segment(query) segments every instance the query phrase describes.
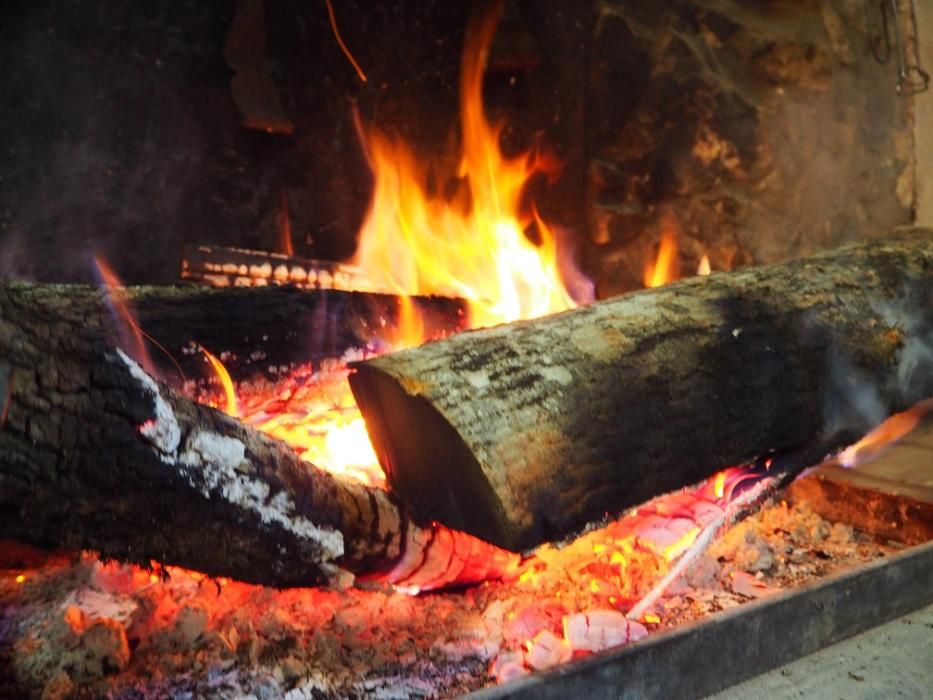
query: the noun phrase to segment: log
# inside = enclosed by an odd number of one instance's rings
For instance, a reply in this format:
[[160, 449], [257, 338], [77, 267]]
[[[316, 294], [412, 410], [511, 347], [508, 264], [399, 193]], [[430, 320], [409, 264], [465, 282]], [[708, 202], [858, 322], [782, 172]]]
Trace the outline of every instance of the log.
[[[193, 351], [200, 344], [216, 355], [223, 355], [225, 365], [237, 381], [260, 376], [273, 379], [280, 367], [298, 363], [310, 363], [316, 368], [329, 361], [337, 361], [345, 356], [378, 349], [388, 329], [397, 326], [400, 299], [395, 295], [324, 289], [300, 289], [293, 286], [215, 289], [191, 284], [171, 286], [122, 288], [116, 296], [131, 305], [139, 325], [167, 354], [146, 339], [147, 349], [161, 377], [175, 386], [180, 384], [176, 361], [187, 378], [197, 378], [204, 370], [203, 356]], [[415, 308], [423, 321], [427, 337], [446, 335], [463, 328], [467, 314], [464, 301], [440, 297], [411, 297]], [[92, 305], [92, 322], [99, 325], [101, 336], [117, 341], [120, 333], [112, 311], [102, 304], [98, 291], [89, 287], [67, 286], [47, 286], [44, 294], [68, 298], [68, 303]]]
[[542, 319], [463, 333], [422, 347], [356, 363], [350, 381], [390, 484], [420, 519], [439, 521], [513, 550], [570, 535], [595, 520], [706, 477], [723, 468], [766, 456], [798, 470], [849, 444], [887, 416], [933, 394], [933, 230], [909, 228], [872, 244], [851, 246], [791, 262], [690, 279], [658, 289], [641, 291]]
[[[43, 546], [98, 550], [103, 556], [148, 566], [151, 560], [251, 582], [280, 586], [304, 585], [335, 581], [346, 571], [383, 577], [422, 588], [475, 581], [477, 576], [494, 576], [516, 566], [515, 558], [470, 537], [438, 527], [416, 528], [396, 499], [386, 492], [341, 480], [302, 461], [290, 448], [211, 408], [197, 404], [146, 374], [136, 362], [110, 344], [110, 316], [106, 294], [87, 287], [2, 283], [0, 293], [0, 535]], [[130, 293], [142, 309], [159, 298], [174, 300], [182, 291], [149, 289]], [[189, 298], [216, 300], [222, 298], [194, 289]]]

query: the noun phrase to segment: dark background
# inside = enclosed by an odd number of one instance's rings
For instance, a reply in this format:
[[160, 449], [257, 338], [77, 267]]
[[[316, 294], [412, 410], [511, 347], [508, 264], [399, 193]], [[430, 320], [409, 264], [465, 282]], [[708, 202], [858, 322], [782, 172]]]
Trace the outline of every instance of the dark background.
[[[56, 281], [92, 281], [91, 256], [101, 254], [128, 283], [165, 283], [177, 280], [182, 243], [209, 243], [278, 250], [277, 219], [285, 196], [298, 255], [342, 260], [352, 254], [372, 183], [351, 115], [405, 137], [422, 157], [449, 152], [456, 139], [457, 85], [463, 34], [474, 3], [463, 0], [387, 1], [333, 0], [340, 32], [369, 79], [362, 83], [334, 40], [324, 1], [273, 0], [21, 1], [5, 2], [0, 14], [0, 276]], [[681, 0], [660, 4], [620, 0], [510, 0], [492, 51], [486, 89], [488, 112], [509, 121], [503, 144], [512, 152], [542, 138], [566, 164], [557, 184], [536, 183], [536, 200], [547, 216], [572, 232], [583, 264], [603, 296], [639, 286], [644, 261], [654, 255], [665, 212], [677, 220], [682, 264], [690, 272], [703, 252], [710, 252], [714, 269], [777, 260], [881, 232], [912, 217], [913, 191], [909, 108], [894, 93], [894, 66], [878, 66], [867, 50], [873, 27], [863, 4], [845, 0], [742, 3], [725, 0]], [[240, 12], [239, 56], [247, 55], [263, 87], [272, 89], [288, 129], [247, 128], [248, 116], [233, 95], [228, 36]]]

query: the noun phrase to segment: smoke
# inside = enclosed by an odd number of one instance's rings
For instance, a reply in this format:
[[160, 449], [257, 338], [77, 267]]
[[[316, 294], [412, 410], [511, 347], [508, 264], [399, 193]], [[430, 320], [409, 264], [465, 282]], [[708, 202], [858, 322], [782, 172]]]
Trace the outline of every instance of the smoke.
[[[905, 401], [912, 403], [929, 398], [933, 379], [933, 321], [927, 305], [929, 300], [921, 299], [912, 303], [907, 298], [891, 303], [876, 304], [875, 310], [884, 320], [888, 327], [898, 329], [903, 337], [902, 346], [898, 352], [898, 363], [897, 372], [890, 388], [896, 395], [903, 396]], [[927, 309], [926, 315], [916, 309]]]
[[896, 338], [900, 346], [895, 353], [895, 366], [889, 370], [885, 381], [854, 365], [849, 354], [837, 348], [830, 354], [828, 361], [828, 379], [823, 408], [824, 428], [828, 435], [844, 433], [859, 437], [877, 426], [897, 410], [901, 410], [933, 396], [933, 319], [923, 300], [907, 295], [900, 299], [872, 302], [872, 312]]

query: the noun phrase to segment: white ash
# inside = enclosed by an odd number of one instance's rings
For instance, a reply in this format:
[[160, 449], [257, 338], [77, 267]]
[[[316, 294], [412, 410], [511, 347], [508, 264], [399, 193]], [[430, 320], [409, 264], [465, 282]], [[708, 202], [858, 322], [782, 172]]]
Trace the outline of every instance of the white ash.
[[141, 426], [140, 432], [158, 451], [161, 460], [184, 470], [190, 484], [209, 498], [213, 492], [219, 492], [225, 500], [258, 514], [263, 523], [276, 524], [303, 538], [317, 542], [331, 560], [344, 555], [344, 543], [342, 534], [332, 529], [319, 527], [306, 518], [296, 513], [294, 503], [287, 493], [280, 492], [270, 499], [270, 489], [267, 483], [249, 476], [250, 466], [245, 457], [245, 446], [240, 440], [210, 432], [196, 432], [181, 446], [181, 431], [173, 410], [161, 395], [158, 385], [138, 364], [118, 349], [119, 355], [127, 365], [131, 374], [153, 396], [155, 417]]
[[[269, 499], [269, 485], [262, 481], [250, 478], [247, 472], [250, 466], [245, 459], [245, 445], [239, 440], [209, 432], [197, 432], [186, 441], [185, 448], [178, 458], [178, 462], [194, 470], [201, 479], [200, 490], [208, 498], [213, 491], [219, 491], [225, 500], [256, 512], [265, 524], [275, 523], [303, 538], [316, 541], [326, 550], [331, 558], [341, 557], [344, 551], [344, 543], [342, 534], [331, 529], [318, 527], [306, 518], [296, 515], [293, 500], [283, 491]], [[189, 474], [189, 481], [195, 485], [194, 481]]]
[[171, 463], [180, 443], [181, 437], [181, 430], [173, 411], [166, 401], [162, 398], [157, 384], [139, 365], [118, 348], [117, 353], [127, 366], [132, 376], [137, 379], [147, 392], [151, 394], [154, 400], [154, 420], [141, 426], [141, 433], [160, 451], [162, 460]]
[[69, 592], [60, 606], [63, 610], [73, 606], [81, 610], [83, 614], [92, 619], [108, 618], [124, 624], [128, 622], [132, 616], [138, 610], [138, 606], [132, 598], [122, 595], [99, 590], [92, 587], [83, 587]]

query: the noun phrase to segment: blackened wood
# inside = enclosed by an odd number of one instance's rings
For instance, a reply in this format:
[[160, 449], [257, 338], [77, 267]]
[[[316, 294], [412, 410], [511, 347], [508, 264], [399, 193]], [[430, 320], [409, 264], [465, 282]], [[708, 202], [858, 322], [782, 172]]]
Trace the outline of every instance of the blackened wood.
[[918, 609], [933, 602], [933, 543], [926, 544], [808, 586], [747, 604], [642, 640], [619, 650], [601, 653], [545, 673], [537, 674], [469, 695], [474, 700], [496, 700], [500, 698], [558, 699], [584, 697], [589, 700], [637, 698], [700, 698], [721, 690]]
[[[282, 367], [298, 363], [310, 363], [316, 368], [326, 361], [337, 361], [348, 354], [377, 349], [385, 344], [397, 322], [399, 311], [399, 298], [392, 295], [323, 289], [311, 290], [288, 287], [214, 289], [192, 285], [126, 288], [126, 295], [136, 314], [140, 327], [170, 353], [188, 377], [202, 377], [207, 366], [196, 348], [199, 343], [215, 355], [222, 356], [234, 379], [245, 379], [255, 375], [271, 376]], [[423, 318], [427, 337], [447, 335], [463, 327], [466, 317], [464, 301], [439, 297], [412, 297], [414, 306]], [[91, 321], [116, 339], [118, 325], [105, 306], [95, 302]], [[179, 377], [176, 368], [160, 350], [147, 341], [150, 355], [165, 379], [173, 383]], [[87, 286], [57, 287], [57, 293], [75, 301], [88, 298], [99, 300], [98, 291]]]
[[[283, 586], [324, 582], [339, 574], [337, 566], [366, 572], [391, 566], [398, 559], [406, 521], [388, 494], [339, 480], [301, 461], [288, 447], [212, 409], [196, 404], [147, 376], [136, 363], [110, 345], [110, 318], [104, 293], [86, 288], [8, 283], [0, 285], [0, 363], [8, 367], [9, 401], [0, 434], [0, 535], [39, 545], [98, 550], [102, 555], [145, 565], [152, 559], [246, 581]], [[200, 299], [216, 303], [225, 296], [179, 288], [170, 292], [143, 289], [134, 295], [141, 308], [183, 307]]]
[[569, 536], [585, 524], [713, 474], [717, 470], [772, 453], [785, 469], [802, 468], [855, 441], [883, 418], [933, 394], [933, 231], [909, 228], [872, 244], [846, 247], [792, 262], [690, 279], [658, 289], [634, 293], [547, 318], [461, 334], [442, 341], [357, 364], [350, 381], [389, 481], [421, 519], [437, 520], [511, 549]]

